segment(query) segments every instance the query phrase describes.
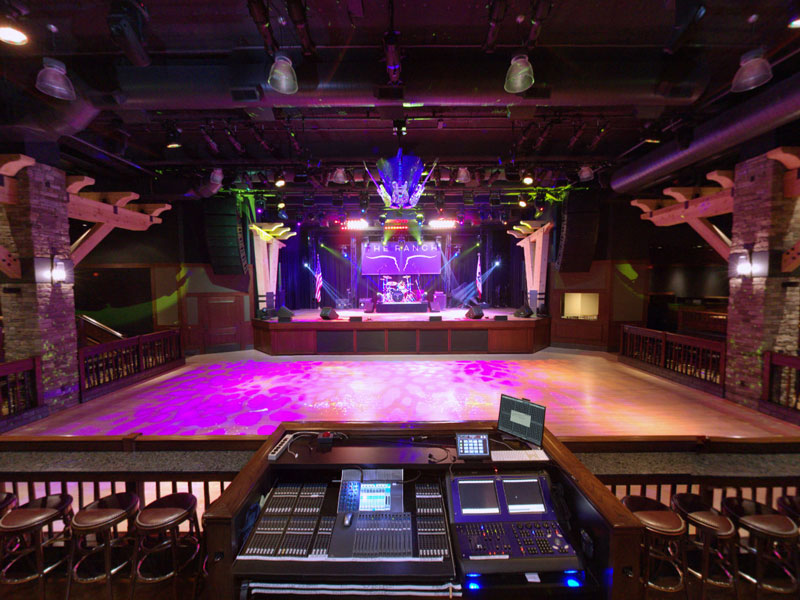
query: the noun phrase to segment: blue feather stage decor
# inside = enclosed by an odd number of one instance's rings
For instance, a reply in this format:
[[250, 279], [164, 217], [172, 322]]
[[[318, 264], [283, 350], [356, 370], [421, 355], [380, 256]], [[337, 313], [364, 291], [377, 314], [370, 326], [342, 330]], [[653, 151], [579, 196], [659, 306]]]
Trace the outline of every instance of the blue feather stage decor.
[[422, 160], [418, 157], [411, 155], [404, 156], [400, 148], [396, 156], [390, 159], [380, 159], [376, 164], [381, 177], [381, 183], [377, 183], [364, 162], [364, 167], [375, 185], [386, 207], [398, 209], [411, 208], [416, 206], [437, 163], [438, 159], [434, 163], [424, 181], [419, 183], [424, 167]]

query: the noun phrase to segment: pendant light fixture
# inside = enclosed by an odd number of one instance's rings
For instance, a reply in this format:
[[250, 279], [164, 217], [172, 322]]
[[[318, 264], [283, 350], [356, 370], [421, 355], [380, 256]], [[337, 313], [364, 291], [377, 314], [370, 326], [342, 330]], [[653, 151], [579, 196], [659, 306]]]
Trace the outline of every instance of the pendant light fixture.
[[297, 77], [290, 58], [280, 53], [275, 55], [275, 59], [271, 67], [267, 82], [273, 90], [281, 94], [290, 95], [298, 92], [298, 84]]
[[66, 67], [63, 62], [51, 58], [45, 57], [43, 60], [43, 68], [38, 72], [35, 86], [37, 90], [46, 95], [54, 98], [66, 101], [74, 101], [76, 98], [76, 93], [72, 83], [66, 73]]
[[748, 52], [743, 55], [740, 60], [740, 66], [733, 79], [731, 86], [731, 92], [737, 93], [744, 92], [757, 88], [771, 80], [773, 75], [770, 63], [763, 56], [763, 48], [759, 48]]
[[505, 91], [509, 93], [515, 94], [524, 92], [532, 86], [534, 82], [534, 77], [533, 68], [526, 54], [520, 54], [513, 57], [507, 72], [504, 87]]

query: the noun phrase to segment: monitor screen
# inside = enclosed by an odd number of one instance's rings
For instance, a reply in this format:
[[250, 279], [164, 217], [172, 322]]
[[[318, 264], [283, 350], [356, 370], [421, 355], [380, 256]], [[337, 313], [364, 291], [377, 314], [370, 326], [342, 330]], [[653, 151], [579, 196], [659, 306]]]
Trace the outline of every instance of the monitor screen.
[[370, 483], [362, 482], [360, 488], [359, 505], [358, 510], [366, 512], [377, 511], [389, 511], [391, 508], [391, 483]]
[[509, 513], [541, 513], [545, 512], [544, 502], [540, 485], [538, 478], [512, 479], [507, 479], [503, 478], [503, 488]]
[[484, 480], [458, 480], [458, 487], [461, 510], [463, 514], [499, 514], [499, 507], [495, 487], [495, 483], [493, 479], [488, 479]]
[[501, 399], [498, 420], [498, 430], [505, 432], [541, 447], [544, 429], [546, 407], [542, 406], [523, 399], [516, 398], [502, 394]]

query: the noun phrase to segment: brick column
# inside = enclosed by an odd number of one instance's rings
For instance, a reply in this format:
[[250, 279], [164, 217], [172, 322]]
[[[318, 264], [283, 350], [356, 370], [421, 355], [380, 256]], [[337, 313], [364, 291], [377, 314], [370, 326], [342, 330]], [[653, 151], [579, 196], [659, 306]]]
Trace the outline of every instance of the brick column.
[[[735, 170], [729, 300], [727, 333], [726, 398], [755, 408], [761, 395], [763, 352], [768, 350], [796, 355], [798, 348], [798, 318], [800, 314], [800, 279], [780, 273], [780, 254], [800, 239], [800, 209], [795, 198], [784, 198], [783, 177], [785, 170], [779, 162], [760, 156], [738, 164]], [[754, 277], [745, 277], [735, 274], [739, 256], [747, 250], [754, 259]]]
[[[0, 288], [0, 300], [3, 315], [5, 360], [12, 361], [37, 355], [42, 357], [43, 393], [46, 409], [37, 411], [44, 414], [78, 403], [77, 343], [72, 269], [67, 208], [68, 197], [65, 187], [65, 173], [47, 165], [36, 164], [17, 173], [17, 199], [0, 210], [0, 243], [20, 258], [22, 274], [21, 281], [6, 281]], [[65, 263], [68, 281], [54, 284], [49, 279], [49, 267], [53, 258]]]

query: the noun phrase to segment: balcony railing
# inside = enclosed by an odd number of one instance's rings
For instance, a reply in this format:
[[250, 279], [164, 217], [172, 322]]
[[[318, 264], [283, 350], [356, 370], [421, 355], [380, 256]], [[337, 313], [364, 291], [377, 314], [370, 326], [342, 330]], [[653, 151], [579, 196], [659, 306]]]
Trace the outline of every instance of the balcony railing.
[[185, 361], [182, 350], [179, 330], [169, 330], [115, 341], [79, 349], [79, 361], [81, 400], [84, 401], [134, 383], [164, 371], [183, 365]]
[[763, 357], [762, 386], [762, 396], [758, 407], [761, 411], [800, 425], [800, 357], [767, 351]]
[[42, 405], [41, 363], [39, 357], [4, 363], [0, 363], [0, 420], [6, 421], [38, 406]]
[[719, 395], [723, 395], [725, 375], [725, 342], [687, 336], [628, 325], [622, 327], [622, 338], [620, 348], [620, 356], [630, 360], [623, 361], [629, 364], [643, 363], [656, 373]]

